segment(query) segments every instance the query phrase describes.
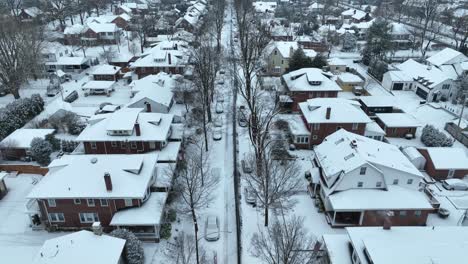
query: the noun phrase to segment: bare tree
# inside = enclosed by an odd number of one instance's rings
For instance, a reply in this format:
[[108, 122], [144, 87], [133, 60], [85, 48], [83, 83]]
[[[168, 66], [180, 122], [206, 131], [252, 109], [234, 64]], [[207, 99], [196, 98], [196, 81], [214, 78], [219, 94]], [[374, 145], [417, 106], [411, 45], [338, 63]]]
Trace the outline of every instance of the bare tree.
[[213, 197], [212, 195], [219, 181], [219, 173], [202, 173], [209, 171], [209, 166], [205, 159], [200, 158], [199, 151], [190, 147], [190, 144], [186, 150], [185, 159], [183, 164], [181, 164], [177, 174], [175, 188], [180, 194], [182, 201], [182, 211], [191, 214], [194, 227], [194, 238], [197, 264], [200, 262], [198, 234], [199, 228], [197, 216], [197, 211], [208, 206], [212, 201]]
[[315, 256], [315, 253], [313, 249], [315, 241], [314, 237], [308, 233], [303, 224], [305, 218], [293, 216], [291, 218], [287, 219], [283, 217], [275, 221], [272, 226], [260, 230], [252, 236], [251, 245], [251, 255], [260, 259], [263, 263], [272, 264], [303, 264], [312, 263]]
[[112, 61], [112, 59], [116, 57], [117, 53], [117, 51], [111, 46], [102, 46], [103, 51], [100, 54], [100, 55], [109, 65]]
[[18, 19], [20, 13], [23, 5], [23, 1], [21, 0], [5, 0], [4, 4], [9, 10], [11, 15]]
[[217, 64], [218, 57], [210, 41], [202, 42], [199, 48], [192, 51], [192, 58], [194, 69], [194, 88], [196, 91], [197, 100], [203, 112], [202, 123], [205, 141], [205, 150], [208, 151], [208, 137], [207, 124], [212, 121], [212, 116], [211, 111], [214, 94], [214, 90], [217, 68]]
[[212, 10], [210, 12], [211, 16], [210, 17], [213, 21], [214, 30], [216, 34], [216, 39], [217, 43], [216, 48], [217, 53], [220, 54], [221, 50], [221, 45], [222, 31], [224, 23], [225, 0], [216, 0], [218, 1], [214, 1]]
[[[196, 256], [196, 248], [194, 243], [191, 242], [195, 239], [193, 235], [188, 235], [183, 232], [177, 237], [175, 244], [175, 248], [176, 252], [172, 255], [174, 259], [176, 264], [193, 264], [197, 263]], [[205, 264], [205, 255], [204, 250], [200, 250], [200, 261]]]
[[459, 49], [466, 45], [466, 41], [468, 37], [468, 15], [464, 15], [466, 16], [454, 17], [453, 22], [451, 25], [453, 27], [451, 27], [453, 35], [453, 39], [455, 40], [456, 45], [456, 49]]
[[[298, 164], [293, 160], [277, 160], [273, 154], [275, 141], [268, 141], [267, 151], [264, 152], [263, 156], [260, 160], [253, 155], [248, 157], [246, 162], [251, 165], [257, 167], [261, 167], [262, 171], [261, 174], [255, 173], [245, 174], [245, 181], [250, 189], [256, 197], [257, 205], [264, 210], [264, 226], [268, 226], [269, 222], [269, 213], [270, 209], [274, 209], [289, 210], [294, 204], [293, 195], [297, 193], [302, 183], [302, 179], [300, 176], [300, 170]], [[264, 162], [261, 166], [256, 165], [259, 162]]]
[[22, 23], [12, 20], [2, 18], [0, 30], [0, 81], [16, 99], [20, 98], [19, 91], [21, 85], [28, 81], [28, 78], [32, 77], [37, 78], [41, 65], [42, 60], [40, 56], [40, 52], [42, 48], [43, 40], [43, 27], [26, 23]]
[[148, 16], [143, 15], [145, 14], [141, 14], [137, 16], [135, 16], [131, 19], [131, 23], [130, 28], [136, 35], [138, 38], [140, 42], [140, 48], [142, 54], [144, 51], [144, 47], [146, 46], [146, 42], [148, 34], [153, 30], [154, 21]]

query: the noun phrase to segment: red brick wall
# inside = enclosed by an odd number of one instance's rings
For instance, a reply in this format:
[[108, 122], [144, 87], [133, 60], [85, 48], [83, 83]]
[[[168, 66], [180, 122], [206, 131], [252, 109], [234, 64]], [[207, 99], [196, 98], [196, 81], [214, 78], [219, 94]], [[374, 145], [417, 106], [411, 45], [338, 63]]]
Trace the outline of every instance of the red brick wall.
[[[426, 161], [425, 167], [424, 168], [427, 174], [436, 180], [443, 180], [447, 179], [448, 174], [449, 170], [437, 170], [434, 165], [434, 164], [429, 155], [426, 149], [418, 149], [419, 152], [425, 157]], [[457, 178], [462, 179], [466, 175], [468, 175], [468, 170], [455, 170], [455, 172], [453, 178]]]
[[338, 92], [336, 91], [331, 91], [325, 92], [321, 91], [323, 92], [290, 92], [290, 97], [292, 98], [293, 102], [292, 110], [295, 111], [300, 111], [298, 107], [299, 103], [307, 101], [308, 99], [317, 98], [336, 98]]
[[[390, 218], [393, 226], [422, 226], [426, 225], [427, 217], [428, 219], [428, 214], [432, 212], [432, 210], [421, 210], [421, 215], [417, 216], [415, 214], [415, 210], [406, 210], [406, 216], [400, 216], [400, 210], [396, 210], [392, 212], [394, 212], [394, 216]], [[376, 211], [365, 211], [363, 219], [362, 226], [383, 226], [384, 217]]]
[[119, 75], [117, 74], [113, 75], [93, 75], [93, 79], [95, 80], [106, 81], [117, 81], [115, 80], [119, 79]]
[[128, 22], [120, 17], [118, 17], [111, 22], [117, 25], [117, 27], [118, 27], [122, 29], [126, 29], [128, 26]]
[[[108, 200], [108, 206], [101, 206], [99, 199], [95, 199], [95, 206], [93, 207], [88, 206], [86, 199], [80, 199], [82, 204], [75, 204], [73, 199], [56, 199], [56, 207], [50, 207], [47, 202], [47, 200], [38, 200], [42, 216], [42, 220], [48, 223], [48, 213], [64, 213], [65, 222], [55, 222], [49, 223], [65, 229], [70, 228], [85, 228], [90, 227], [92, 223], [80, 223], [79, 213], [97, 213], [102, 226], [107, 228], [115, 212], [124, 208], [126, 209], [124, 199]], [[139, 206], [140, 202], [138, 199], [132, 199], [133, 207]]]
[[386, 137], [397, 137], [404, 138], [406, 134], [412, 134], [413, 138], [415, 137], [416, 132], [417, 128], [413, 127], [395, 127], [397, 128], [391, 127], [385, 127], [385, 124], [378, 118], [377, 117], [376, 121], [379, 126], [386, 132]]
[[97, 148], [93, 149], [90, 142], [84, 142], [85, 154], [130, 154], [145, 153], [151, 151], [157, 150], [161, 150], [161, 142], [155, 142], [155, 149], [150, 149], [150, 145], [149, 142], [140, 142], [142, 141], [136, 142], [138, 147], [134, 148], [131, 147], [131, 142], [127, 142], [127, 147], [123, 148], [121, 146], [121, 142], [117, 142], [116, 147], [112, 146], [112, 142], [96, 142], [96, 147]]
[[[337, 131], [339, 127], [346, 129], [347, 131], [355, 133], [360, 135], [364, 135], [365, 128], [366, 124], [364, 123], [360, 123], [358, 124], [358, 128], [355, 130], [352, 129], [352, 123], [321, 123], [319, 129], [314, 131], [314, 127], [312, 123], [308, 126], [310, 133], [311, 131], [310, 141], [309, 141], [311, 146], [320, 144], [327, 136], [332, 134]], [[313, 135], [314, 137], [315, 134], [318, 138], [314, 139]]]
[[182, 74], [183, 72], [183, 67], [137, 67], [139, 68], [135, 68], [135, 72], [138, 76], [139, 80], [140, 79], [149, 75], [156, 74], [160, 73], [158, 72], [163, 72], [175, 74]]

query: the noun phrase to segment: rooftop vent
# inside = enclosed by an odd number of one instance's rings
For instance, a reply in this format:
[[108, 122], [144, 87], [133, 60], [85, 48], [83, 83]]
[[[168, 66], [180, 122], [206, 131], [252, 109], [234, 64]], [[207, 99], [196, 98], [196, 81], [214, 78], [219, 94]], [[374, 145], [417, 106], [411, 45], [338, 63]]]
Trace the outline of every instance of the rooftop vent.
[[96, 157], [92, 157], [94, 158], [91, 158], [90, 162], [93, 164], [97, 163], [98, 159]]

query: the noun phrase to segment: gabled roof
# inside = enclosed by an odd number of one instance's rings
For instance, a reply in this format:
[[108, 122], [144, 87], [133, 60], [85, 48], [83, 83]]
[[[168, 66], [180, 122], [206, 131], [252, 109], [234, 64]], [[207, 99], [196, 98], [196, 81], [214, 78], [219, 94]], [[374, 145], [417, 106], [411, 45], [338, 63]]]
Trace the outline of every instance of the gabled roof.
[[[173, 118], [172, 114], [151, 113], [141, 112], [144, 109], [138, 108], [124, 108], [113, 113], [96, 115], [96, 116], [90, 118], [88, 125], [76, 139], [78, 141], [91, 141], [95, 142], [106, 141], [165, 141], [169, 135]], [[133, 132], [129, 135], [109, 135], [108, 132], [112, 130], [129, 130]], [[137, 121], [140, 127], [141, 136], [137, 136], [134, 131], [134, 126]]]
[[290, 58], [293, 52], [299, 48], [298, 43], [295, 41], [271, 41], [267, 48], [269, 54], [270, 53], [277, 49], [280, 53], [283, 58]]
[[412, 59], [409, 59], [403, 63], [396, 66], [399, 70], [403, 71], [406, 75], [411, 77], [415, 80], [421, 80], [421, 84], [431, 89], [443, 82], [450, 79], [450, 78], [445, 75], [442, 71], [437, 68], [421, 64], [417, 62]]
[[[300, 110], [305, 119], [309, 124], [320, 123], [368, 123], [372, 121], [360, 108], [360, 104], [356, 101], [346, 99], [338, 98], [313, 98], [315, 99], [310, 99], [305, 102], [299, 103]], [[330, 108], [330, 118], [328, 119], [326, 118], [327, 108]]]
[[367, 164], [377, 167], [384, 167], [410, 174], [417, 177], [422, 178], [422, 174], [417, 169], [396, 146], [362, 136], [341, 129], [330, 135], [320, 144], [314, 148], [316, 156], [328, 181], [334, 182], [338, 174], [341, 172], [347, 173]]
[[65, 263], [70, 264], [94, 263], [105, 264], [118, 264], [122, 254], [126, 241], [122, 239], [103, 234], [101, 235], [96, 235], [89, 231], [84, 230], [80, 231], [52, 239], [46, 240], [33, 262], [33, 264], [61, 264]]
[[[154, 169], [158, 159], [158, 154], [155, 152], [145, 154], [137, 154], [127, 155], [123, 154], [103, 155], [65, 155], [60, 158], [53, 161], [49, 166], [49, 171], [27, 196], [28, 199], [38, 199], [81, 198], [110, 198], [114, 199], [121, 198], [126, 198], [143, 199], [154, 175]], [[109, 172], [112, 183], [112, 190], [107, 192], [104, 175]]]
[[122, 67], [109, 65], [108, 64], [104, 64], [97, 67], [93, 70], [92, 75], [114, 75], [118, 73]]
[[[105, 33], [116, 32], [119, 30], [117, 26], [115, 24], [111, 23], [99, 23], [93, 22], [88, 24], [87, 23], [87, 27], [96, 33]], [[86, 32], [86, 29], [85, 30]]]
[[26, 149], [30, 148], [30, 145], [33, 139], [37, 137], [44, 139], [48, 135], [54, 133], [55, 129], [35, 129], [21, 128], [16, 130], [5, 138], [0, 142], [0, 147], [2, 146], [9, 147]]
[[169, 107], [173, 99], [173, 94], [172, 89], [174, 85], [174, 81], [170, 75], [166, 73], [162, 72], [155, 75], [149, 75], [141, 79], [133, 81], [130, 85], [132, 88], [132, 92], [136, 92], [135, 96], [133, 97], [128, 105], [129, 106], [141, 100], [146, 98], [153, 101], [164, 105]]
[[431, 63], [432, 65], [439, 66], [446, 64], [453, 64], [468, 61], [468, 59], [465, 55], [460, 52], [450, 48], [446, 48], [441, 51], [428, 58], [427, 61]]
[[321, 69], [315, 68], [301, 68], [303, 69], [296, 70], [283, 75], [282, 77], [289, 91], [340, 91], [342, 90], [335, 82], [330, 79], [331, 75], [322, 71]]
[[[188, 57], [188, 46], [187, 42], [183, 41], [178, 41], [173, 40], [169, 41], [162, 41], [152, 48], [144, 52], [143, 57], [139, 58], [138, 60], [131, 64], [131, 68], [142, 67], [166, 67], [183, 66], [187, 63]], [[169, 64], [169, 55], [171, 59]]]
[[70, 35], [79, 34], [84, 30], [85, 26], [84, 26], [80, 24], [73, 24], [75, 25], [68, 26], [64, 29], [64, 33], [65, 35], [70, 34]]

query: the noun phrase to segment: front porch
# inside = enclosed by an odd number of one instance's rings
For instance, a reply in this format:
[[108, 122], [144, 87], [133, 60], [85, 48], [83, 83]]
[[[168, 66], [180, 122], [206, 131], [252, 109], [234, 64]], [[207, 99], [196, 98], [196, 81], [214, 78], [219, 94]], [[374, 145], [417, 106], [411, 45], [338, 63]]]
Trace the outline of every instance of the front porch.
[[328, 211], [330, 212], [326, 212], [326, 217], [327, 221], [331, 226], [336, 227], [354, 226], [358, 226], [362, 224], [364, 213], [363, 211], [347, 212]]

